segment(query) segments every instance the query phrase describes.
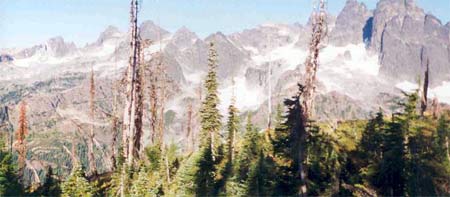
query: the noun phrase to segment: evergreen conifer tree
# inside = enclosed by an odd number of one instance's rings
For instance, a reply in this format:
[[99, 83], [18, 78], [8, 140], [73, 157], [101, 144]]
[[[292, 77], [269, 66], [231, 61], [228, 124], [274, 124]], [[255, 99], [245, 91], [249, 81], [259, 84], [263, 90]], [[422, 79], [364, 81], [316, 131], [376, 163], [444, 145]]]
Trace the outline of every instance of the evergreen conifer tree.
[[50, 196], [60, 196], [61, 194], [61, 190], [60, 183], [54, 176], [56, 175], [53, 173], [53, 169], [50, 165], [47, 170], [45, 181], [40, 190], [37, 191], [41, 194], [39, 195]]
[[286, 121], [279, 127], [275, 129], [274, 135], [272, 140], [272, 144], [274, 152], [274, 157], [277, 164], [277, 182], [275, 188], [275, 193], [278, 195], [284, 195], [288, 196], [295, 195], [307, 195], [303, 193], [306, 182], [302, 182], [306, 179], [306, 165], [305, 161], [307, 148], [306, 145], [307, 135], [305, 121], [303, 115], [304, 112], [300, 100], [304, 87], [299, 84], [299, 89], [297, 93], [292, 99], [286, 99], [284, 103], [288, 110], [286, 117]]
[[11, 153], [3, 150], [4, 144], [1, 138], [0, 141], [0, 196], [19, 196], [21, 193], [21, 185], [19, 184], [17, 176], [16, 177], [17, 170], [14, 166], [13, 162], [12, 155]]
[[214, 44], [210, 42], [210, 48], [208, 62], [208, 73], [204, 85], [206, 91], [206, 95], [201, 108], [200, 113], [201, 121], [200, 142], [199, 151], [193, 155], [192, 166], [185, 172], [185, 176], [181, 182], [185, 183], [191, 181], [193, 182], [193, 187], [185, 192], [188, 194], [194, 194], [198, 196], [209, 196], [217, 194], [217, 174], [218, 176], [217, 165], [221, 162], [220, 147], [221, 147], [219, 135], [219, 131], [221, 127], [221, 121], [220, 123], [221, 116], [217, 107], [219, 103], [218, 92], [218, 86], [216, 70], [217, 68], [217, 53], [214, 48]]
[[93, 186], [89, 183], [84, 174], [84, 172], [81, 167], [76, 166], [68, 178], [62, 185], [62, 196], [73, 197], [79, 197], [94, 196], [95, 192]]
[[204, 100], [202, 106], [200, 113], [201, 121], [201, 139], [200, 148], [205, 148], [209, 145], [212, 153], [213, 161], [217, 155], [220, 144], [219, 137], [219, 131], [221, 127], [221, 116], [218, 109], [219, 102], [218, 91], [217, 72], [216, 74], [217, 64], [217, 53], [214, 47], [214, 43], [210, 43], [209, 55], [208, 60], [208, 73], [206, 79], [204, 83], [204, 87], [206, 90], [206, 95]]
[[150, 179], [149, 175], [145, 169], [144, 167], [141, 167], [139, 171], [136, 176], [137, 176], [135, 180], [133, 182], [130, 190], [130, 194], [131, 196], [142, 197], [153, 196], [150, 192], [151, 188], [147, 187], [150, 186]]

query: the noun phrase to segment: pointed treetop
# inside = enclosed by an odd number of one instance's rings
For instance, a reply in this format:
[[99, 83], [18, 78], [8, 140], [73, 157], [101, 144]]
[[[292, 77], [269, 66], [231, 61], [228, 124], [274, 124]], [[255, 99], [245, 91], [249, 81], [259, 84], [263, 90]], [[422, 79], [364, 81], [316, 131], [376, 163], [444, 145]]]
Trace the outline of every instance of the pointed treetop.
[[233, 105], [233, 107], [236, 103], [236, 93], [235, 80], [233, 76], [232, 79], [232, 90], [231, 105]]

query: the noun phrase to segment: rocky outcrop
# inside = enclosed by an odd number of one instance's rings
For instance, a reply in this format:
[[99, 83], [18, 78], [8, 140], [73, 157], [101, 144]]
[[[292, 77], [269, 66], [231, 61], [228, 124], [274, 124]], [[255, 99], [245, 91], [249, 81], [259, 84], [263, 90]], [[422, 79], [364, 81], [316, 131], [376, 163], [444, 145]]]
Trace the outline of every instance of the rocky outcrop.
[[256, 53], [264, 53], [274, 48], [282, 46], [291, 43], [297, 39], [299, 34], [302, 32], [303, 27], [298, 24], [291, 25], [283, 24], [265, 24], [251, 29], [247, 29], [241, 32], [232, 34], [229, 37], [233, 42], [238, 43], [251, 52]]
[[30, 48], [25, 49], [21, 51], [18, 54], [14, 55], [18, 58], [27, 58], [33, 56], [37, 54], [45, 56], [50, 56], [60, 58], [69, 55], [74, 54], [77, 50], [77, 49], [76, 45], [72, 42], [68, 43], [64, 41], [63, 37], [58, 36], [58, 37], [51, 38], [44, 44], [37, 45]]
[[249, 83], [253, 88], [264, 87], [267, 81], [267, 71], [263, 71], [265, 70], [250, 67], [246, 70], [245, 77], [248, 85]]
[[395, 22], [401, 26], [402, 22], [406, 16], [414, 20], [422, 20], [425, 16], [424, 11], [415, 4], [413, 0], [381, 0], [377, 3], [377, 7], [374, 11], [374, 15], [372, 33], [372, 40], [371, 45], [375, 50], [380, 50], [382, 43], [382, 38], [385, 27], [388, 23], [393, 24]]
[[96, 43], [99, 45], [103, 44], [106, 41], [112, 39], [119, 39], [123, 37], [124, 36], [117, 27], [113, 26], [108, 26], [100, 35], [97, 40]]
[[241, 69], [244, 64], [249, 60], [249, 56], [247, 53], [243, 52], [240, 46], [237, 46], [232, 42], [222, 33], [218, 32], [207, 37], [205, 40], [207, 43], [212, 42], [215, 44], [215, 48], [218, 54], [218, 65], [217, 72], [219, 78], [223, 79], [227, 78], [231, 76], [236, 76]]
[[[330, 43], [337, 46], [344, 46], [348, 44], [358, 44], [364, 41], [366, 42], [370, 42], [371, 34], [370, 24], [372, 19], [372, 12], [366, 8], [365, 3], [360, 3], [356, 0], [347, 0], [346, 4], [343, 9], [337, 17], [335, 26], [330, 35]], [[366, 28], [366, 24], [368, 25]]]
[[14, 60], [14, 59], [11, 55], [5, 54], [0, 54], [0, 63], [5, 62], [10, 62]]
[[183, 50], [187, 48], [192, 47], [199, 38], [198, 37], [195, 33], [191, 31], [187, 28], [183, 26], [183, 27], [178, 30], [174, 33], [170, 42], [177, 46], [180, 50]]
[[450, 49], [449, 31], [437, 18], [431, 15], [426, 15], [423, 10], [416, 6], [413, 0], [398, 1], [396, 0], [382, 0], [377, 5], [374, 15], [371, 48], [379, 52], [379, 59], [381, 65], [380, 74], [396, 80], [405, 80], [414, 81], [423, 74], [424, 66], [423, 61], [426, 61], [421, 57], [423, 51], [427, 51], [427, 57], [423, 57], [430, 60], [430, 65], [431, 85], [437, 85], [440, 81], [449, 79], [450, 66], [449, 47]]
[[141, 38], [144, 39], [149, 39], [153, 41], [157, 41], [161, 39], [170, 32], [167, 31], [167, 30], [161, 28], [160, 26], [156, 25], [153, 21], [147, 20], [148, 21], [145, 21], [139, 26], [139, 30]]

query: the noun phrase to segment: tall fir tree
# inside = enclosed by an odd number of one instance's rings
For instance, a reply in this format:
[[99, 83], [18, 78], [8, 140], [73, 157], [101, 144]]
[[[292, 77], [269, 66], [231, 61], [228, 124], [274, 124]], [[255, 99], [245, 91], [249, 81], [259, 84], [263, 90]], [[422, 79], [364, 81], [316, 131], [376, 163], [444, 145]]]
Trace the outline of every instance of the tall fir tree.
[[204, 83], [204, 87], [206, 90], [206, 95], [202, 103], [202, 107], [200, 111], [201, 123], [201, 139], [200, 148], [204, 148], [209, 145], [212, 153], [213, 161], [217, 155], [220, 144], [219, 137], [219, 131], [222, 125], [220, 121], [222, 117], [219, 112], [218, 107], [219, 103], [218, 90], [217, 74], [216, 72], [218, 64], [218, 56], [216, 51], [214, 47], [214, 43], [211, 42], [209, 47], [208, 68], [208, 73], [206, 79]]
[[417, 111], [418, 97], [417, 92], [410, 94], [405, 93], [406, 101], [402, 101], [398, 103], [402, 111], [397, 113], [392, 116], [392, 120], [387, 125], [383, 139], [382, 159], [377, 168], [373, 178], [373, 184], [378, 187], [381, 195], [394, 196], [402, 196], [406, 194], [407, 178], [408, 174], [408, 162], [411, 158], [412, 153], [408, 146], [412, 135], [412, 125], [418, 117]]
[[226, 158], [219, 167], [221, 170], [219, 173], [221, 174], [221, 178], [218, 183], [219, 188], [221, 193], [227, 193], [227, 187], [228, 189], [227, 183], [230, 177], [232, 177], [234, 173], [233, 169], [233, 165], [235, 157], [236, 151], [236, 138], [238, 133], [240, 121], [239, 118], [239, 112], [235, 105], [235, 98], [233, 94], [231, 103], [228, 108], [227, 132], [226, 153]]
[[438, 125], [436, 131], [434, 143], [436, 154], [441, 162], [445, 162], [450, 163], [450, 152], [449, 147], [450, 129], [449, 122], [450, 122], [446, 114], [442, 114], [444, 115], [441, 115], [438, 121]]
[[278, 167], [277, 168], [278, 178], [275, 188], [275, 192], [279, 195], [307, 195], [306, 184], [306, 159], [307, 149], [306, 145], [307, 140], [306, 121], [303, 116], [304, 112], [301, 103], [302, 94], [305, 87], [299, 84], [299, 89], [296, 95], [291, 99], [286, 99], [284, 103], [288, 110], [286, 117], [286, 121], [279, 127], [275, 129], [274, 135], [272, 139], [272, 144], [274, 153], [274, 157]]
[[[189, 182], [193, 183], [190, 189], [183, 189], [185, 194], [201, 196], [207, 196], [216, 195], [218, 192], [218, 183], [217, 179], [219, 174], [217, 166], [221, 161], [222, 156], [220, 150], [222, 146], [220, 143], [219, 132], [221, 128], [221, 116], [217, 107], [219, 103], [218, 92], [218, 86], [216, 70], [217, 68], [217, 53], [214, 48], [214, 44], [210, 43], [208, 62], [208, 73], [203, 87], [206, 89], [206, 95], [203, 101], [200, 113], [201, 122], [200, 141], [199, 150], [194, 154], [191, 157], [190, 161], [186, 163], [182, 171], [182, 177], [180, 181], [180, 185], [188, 185]], [[190, 168], [185, 168], [188, 164]]]
[[402, 196], [406, 194], [404, 193], [405, 187], [405, 177], [404, 173], [405, 163], [404, 138], [404, 134], [402, 130], [402, 126], [394, 115], [391, 122], [388, 123], [387, 127], [383, 141], [384, 146], [383, 151], [383, 158], [380, 163], [375, 174], [373, 183], [376, 187], [380, 188], [379, 191], [381, 195], [390, 196]]
[[263, 144], [264, 142], [263, 136], [260, 135], [257, 130], [251, 122], [250, 113], [247, 118], [246, 130], [243, 137], [236, 160], [234, 176], [232, 179], [234, 188], [230, 188], [229, 196], [269, 196], [272, 194], [273, 186], [273, 168], [274, 166], [272, 161], [264, 152]]
[[232, 164], [235, 156], [235, 148], [236, 138], [239, 128], [240, 121], [239, 120], [239, 112], [237, 108], [235, 106], [235, 99], [233, 96], [232, 101], [232, 102], [228, 108], [228, 115], [227, 128], [228, 132], [227, 141], [227, 157], [228, 163]]

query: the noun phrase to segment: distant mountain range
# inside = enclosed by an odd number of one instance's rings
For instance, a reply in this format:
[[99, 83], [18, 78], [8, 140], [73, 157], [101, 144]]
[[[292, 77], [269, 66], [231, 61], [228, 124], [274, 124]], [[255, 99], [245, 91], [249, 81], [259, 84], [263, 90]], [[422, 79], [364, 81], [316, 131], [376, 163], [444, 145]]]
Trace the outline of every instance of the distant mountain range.
[[[316, 118], [322, 120], [332, 120], [366, 118], [380, 107], [387, 111], [393, 110], [388, 103], [400, 95], [400, 90], [409, 91], [417, 87], [417, 83], [424, 73], [426, 59], [429, 60], [431, 83], [430, 97], [438, 97], [441, 102], [450, 104], [450, 23], [444, 24], [434, 16], [426, 13], [411, 0], [380, 0], [374, 10], [367, 9], [365, 5], [354, 0], [349, 0], [337, 17], [328, 16], [328, 37], [320, 54], [319, 81], [319, 93], [315, 108]], [[281, 103], [282, 99], [292, 96], [299, 74], [304, 72], [303, 63], [305, 59], [311, 30], [310, 24], [265, 24], [249, 29], [227, 35], [219, 32], [202, 39], [185, 27], [173, 32], [165, 30], [150, 21], [144, 21], [140, 27], [141, 38], [153, 40], [153, 44], [145, 50], [147, 55], [161, 51], [168, 73], [173, 81], [172, 95], [167, 104], [166, 121], [169, 132], [166, 140], [183, 140], [182, 134], [185, 126], [186, 103], [193, 100], [197, 108], [199, 103], [197, 95], [207, 68], [208, 42], [214, 42], [219, 55], [218, 75], [220, 79], [221, 111], [225, 115], [233, 90], [237, 98], [237, 105], [241, 112], [252, 111], [256, 113], [254, 119], [262, 127], [267, 115], [268, 81], [271, 81], [273, 106]], [[111, 91], [113, 82], [121, 78], [128, 61], [129, 43], [127, 33], [119, 31], [116, 27], [110, 26], [92, 43], [82, 47], [67, 42], [61, 37], [52, 38], [42, 44], [24, 49], [0, 50], [0, 105], [7, 105], [11, 107], [11, 121], [15, 124], [16, 104], [25, 97], [29, 105], [31, 131], [46, 131], [71, 132], [75, 129], [72, 120], [85, 124], [93, 123], [88, 118], [88, 82], [87, 77], [92, 67], [95, 71], [97, 87], [96, 102], [100, 109], [110, 109], [112, 101]], [[95, 122], [104, 133], [98, 135], [98, 142], [107, 144], [110, 138], [107, 133], [108, 129], [107, 116], [99, 112]], [[237, 82], [232, 86], [232, 77]]]

